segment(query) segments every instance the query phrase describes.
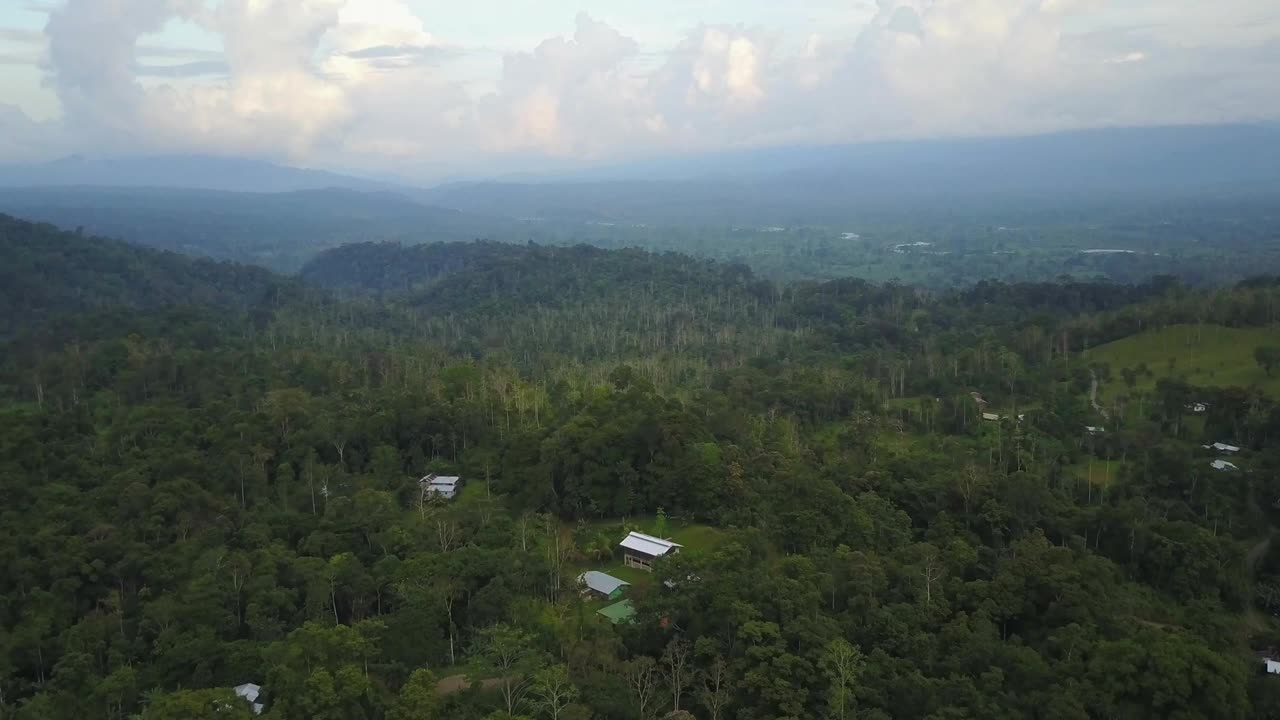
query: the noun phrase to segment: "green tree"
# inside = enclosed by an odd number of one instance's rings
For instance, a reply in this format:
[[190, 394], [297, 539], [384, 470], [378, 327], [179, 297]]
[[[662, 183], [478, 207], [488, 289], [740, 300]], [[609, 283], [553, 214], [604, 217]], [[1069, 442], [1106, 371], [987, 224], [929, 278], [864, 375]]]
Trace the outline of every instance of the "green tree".
[[437, 681], [433, 673], [425, 669], [419, 669], [414, 671], [404, 685], [387, 713], [387, 720], [435, 720], [438, 716], [440, 701], [436, 686]]
[[188, 690], [152, 695], [141, 715], [141, 720], [251, 720], [255, 717], [250, 703], [236, 695], [234, 691], [229, 689], [209, 689], [205, 690]]
[[828, 707], [832, 718], [842, 720], [851, 715], [856, 705], [856, 693], [857, 681], [866, 663], [859, 648], [843, 638], [836, 638], [829, 643], [822, 659], [822, 666], [830, 682], [828, 693]]
[[495, 678], [507, 714], [512, 715], [530, 689], [531, 676], [541, 663], [541, 654], [535, 649], [531, 635], [509, 625], [499, 624], [481, 630], [478, 634], [473, 652], [472, 663], [469, 673], [478, 679]]

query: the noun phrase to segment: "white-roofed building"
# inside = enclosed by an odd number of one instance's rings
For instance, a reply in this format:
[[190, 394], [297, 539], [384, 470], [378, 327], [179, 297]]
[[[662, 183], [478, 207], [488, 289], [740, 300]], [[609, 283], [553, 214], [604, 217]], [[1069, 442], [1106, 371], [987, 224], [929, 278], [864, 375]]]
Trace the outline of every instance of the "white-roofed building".
[[683, 546], [674, 542], [642, 533], [630, 532], [619, 545], [624, 549], [624, 565], [648, 571], [652, 571], [652, 563], [658, 558], [671, 554], [677, 554]]
[[1210, 449], [1229, 454], [1233, 454], [1239, 452], [1241, 448], [1240, 447], [1220, 442], [1216, 442], [1211, 445], [1206, 447], [1206, 449]]
[[454, 499], [461, 483], [460, 476], [441, 476], [430, 474], [420, 479], [420, 484], [424, 498]]
[[579, 576], [578, 581], [589, 592], [595, 593], [607, 599], [618, 599], [621, 595], [624, 588], [630, 586], [627, 582], [602, 572], [596, 571], [588, 571]]
[[1239, 467], [1232, 463], [1224, 460], [1219, 459], [1211, 462], [1211, 466], [1216, 470], [1223, 471], [1235, 471], [1239, 470]]
[[259, 685], [251, 683], [247, 683], [235, 687], [234, 690], [237, 696], [245, 700], [251, 704], [252, 709], [255, 714], [261, 714], [265, 706], [257, 701], [262, 689]]

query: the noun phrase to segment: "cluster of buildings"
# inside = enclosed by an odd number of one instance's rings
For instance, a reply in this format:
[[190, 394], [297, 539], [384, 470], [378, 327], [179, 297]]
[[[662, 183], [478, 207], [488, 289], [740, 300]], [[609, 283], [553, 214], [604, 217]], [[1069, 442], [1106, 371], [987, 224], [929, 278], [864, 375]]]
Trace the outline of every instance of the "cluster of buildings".
[[[636, 612], [630, 601], [622, 597], [629, 583], [606, 573], [594, 570], [585, 572], [579, 576], [578, 580], [585, 594], [614, 602], [596, 612], [614, 624], [630, 622]], [[655, 563], [659, 558], [679, 553], [683, 546], [670, 540], [632, 531], [618, 544], [623, 552], [623, 562], [625, 567], [651, 572]]]
[[1239, 471], [1240, 469], [1237, 465], [1225, 459], [1226, 456], [1233, 456], [1241, 450], [1240, 447], [1220, 442], [1201, 446], [1205, 449], [1215, 451], [1222, 454], [1222, 456], [1211, 461], [1210, 466], [1214, 469], [1220, 471]]

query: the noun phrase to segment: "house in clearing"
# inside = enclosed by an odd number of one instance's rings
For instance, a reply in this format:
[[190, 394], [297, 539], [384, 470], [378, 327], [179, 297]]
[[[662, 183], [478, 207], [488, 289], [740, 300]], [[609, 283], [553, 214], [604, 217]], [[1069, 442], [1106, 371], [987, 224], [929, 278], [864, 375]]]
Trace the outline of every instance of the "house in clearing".
[[628, 623], [633, 621], [636, 612], [630, 600], [624, 600], [605, 607], [597, 611], [597, 614], [602, 615], [616, 625], [622, 623]]
[[245, 683], [234, 688], [235, 694], [249, 703], [255, 715], [261, 715], [265, 706], [257, 701], [261, 692], [261, 687], [253, 683]]
[[637, 532], [630, 532], [620, 544], [624, 551], [624, 565], [647, 571], [652, 571], [654, 560], [672, 554], [678, 554], [683, 546], [665, 539]]
[[1218, 459], [1211, 462], [1211, 466], [1216, 470], [1223, 471], [1238, 471], [1239, 467], [1232, 463], [1221, 459]]
[[591, 593], [610, 600], [618, 600], [629, 583], [605, 573], [597, 571], [588, 571], [579, 576], [578, 581], [584, 588], [584, 592]]
[[461, 483], [460, 476], [442, 476], [430, 474], [421, 478], [420, 485], [424, 499], [435, 498], [449, 500], [455, 497]]

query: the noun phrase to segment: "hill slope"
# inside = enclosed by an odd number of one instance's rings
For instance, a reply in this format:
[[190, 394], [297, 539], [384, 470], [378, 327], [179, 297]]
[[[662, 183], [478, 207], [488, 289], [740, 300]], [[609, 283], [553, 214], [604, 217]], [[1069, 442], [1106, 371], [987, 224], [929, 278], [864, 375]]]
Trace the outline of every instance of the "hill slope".
[[0, 191], [0, 212], [54, 224], [66, 229], [83, 228], [87, 232], [187, 254], [261, 265], [280, 272], [293, 272], [319, 251], [346, 243], [411, 236], [417, 239], [452, 240], [469, 239], [482, 231], [483, 219], [464, 216], [456, 211], [425, 206], [393, 193], [331, 189], [276, 193], [255, 193], [168, 189], [79, 187], [75, 188], [26, 188]]
[[1271, 397], [1280, 397], [1280, 373], [1269, 378], [1254, 358], [1254, 348], [1263, 345], [1280, 345], [1280, 330], [1272, 328], [1233, 328], [1216, 325], [1181, 324], [1146, 332], [1099, 346], [1086, 353], [1088, 360], [1109, 363], [1112, 378], [1103, 387], [1103, 396], [1109, 398], [1127, 391], [1121, 375], [1122, 369], [1136, 370], [1144, 365], [1150, 372], [1137, 375], [1134, 387], [1150, 390], [1161, 377], [1179, 379], [1189, 384], [1208, 387], [1261, 386]]
[[0, 310], [0, 338], [24, 329], [37, 329], [56, 319], [83, 319], [103, 310], [140, 310], [198, 306], [242, 310], [256, 306], [288, 285], [288, 281], [259, 268], [186, 258], [177, 254], [136, 247], [119, 241], [94, 238], [0, 215]]

